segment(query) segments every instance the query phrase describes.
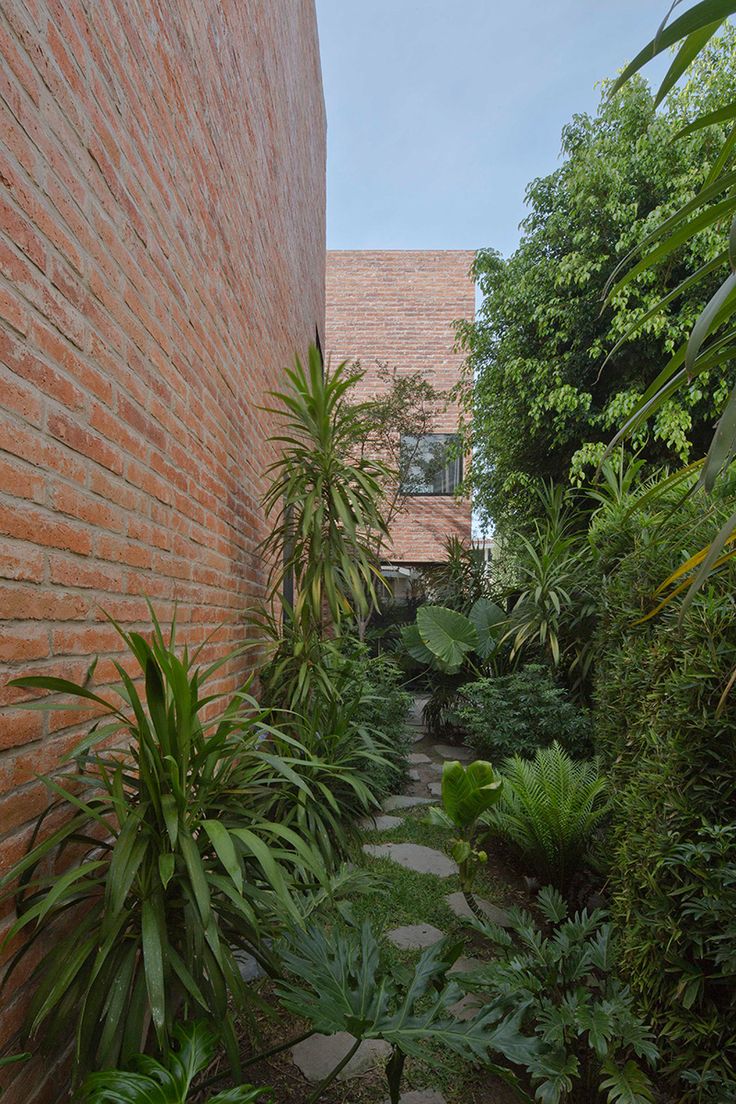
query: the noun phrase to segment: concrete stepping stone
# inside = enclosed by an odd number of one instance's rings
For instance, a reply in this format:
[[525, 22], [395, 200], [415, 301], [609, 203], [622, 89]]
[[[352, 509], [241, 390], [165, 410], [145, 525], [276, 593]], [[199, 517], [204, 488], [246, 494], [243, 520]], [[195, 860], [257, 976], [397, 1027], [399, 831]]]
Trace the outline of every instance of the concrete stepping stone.
[[[442, 1094], [435, 1090], [428, 1090], [417, 1090], [401, 1094], [399, 1100], [399, 1104], [446, 1104], [446, 1099]], [[388, 1100], [384, 1104], [391, 1104]]]
[[444, 767], [444, 763], [431, 762], [428, 768], [430, 771], [441, 775], [443, 771]]
[[423, 949], [436, 943], [445, 936], [441, 930], [430, 924], [416, 924], [396, 928], [386, 933], [386, 938], [398, 948], [410, 950], [417, 949]]
[[385, 844], [363, 844], [363, 852], [377, 858], [388, 858], [404, 868], [417, 872], [427, 874], [432, 874], [443, 878], [452, 876], [458, 873], [457, 863], [441, 852], [422, 845], [407, 843], [387, 843]]
[[[310, 1082], [318, 1082], [327, 1077], [355, 1044], [355, 1038], [346, 1031], [329, 1036], [317, 1034], [293, 1047], [291, 1051], [292, 1059], [303, 1075]], [[389, 1057], [392, 1048], [389, 1043], [382, 1040], [365, 1040], [337, 1077], [337, 1081], [345, 1081], [361, 1075], [382, 1064]]]
[[416, 752], [408, 754], [408, 761], [412, 764], [431, 764], [431, 758], [425, 754]]
[[472, 972], [480, 968], [486, 964], [483, 960], [477, 958], [465, 956], [461, 956], [455, 962], [448, 972], [448, 974], [459, 973], [467, 973]]
[[247, 982], [253, 981], [261, 978], [265, 976], [265, 971], [254, 956], [243, 950], [238, 949], [233, 952], [233, 956], [238, 967], [242, 979]]
[[375, 817], [365, 817], [359, 823], [359, 827], [364, 831], [389, 831], [403, 824], [403, 818], [386, 815], [380, 815]]
[[475, 756], [474, 752], [470, 749], [461, 746], [457, 746], [441, 744], [437, 744], [432, 747], [434, 751], [445, 759], [467, 761], [472, 760]]
[[408, 772], [408, 778], [412, 781], [416, 782], [420, 781], [420, 775], [418, 769], [410, 769]]
[[[501, 927], [511, 927], [511, 922], [508, 913], [482, 898], [476, 897], [477, 903], [487, 919]], [[445, 900], [448, 906], [455, 915], [462, 918], [471, 918], [473, 914], [461, 891], [446, 896]]]
[[419, 729], [416, 729], [413, 733], [410, 729], [411, 740], [415, 743], [421, 742], [425, 737], [425, 733], [423, 728]]
[[432, 804], [431, 798], [420, 797], [411, 795], [391, 795], [383, 801], [381, 808], [385, 812], [389, 813], [398, 810], [411, 808], [418, 805], [428, 804]]
[[430, 794], [437, 797], [441, 796], [442, 790], [442, 782], [432, 782], [428, 783], [428, 787]]

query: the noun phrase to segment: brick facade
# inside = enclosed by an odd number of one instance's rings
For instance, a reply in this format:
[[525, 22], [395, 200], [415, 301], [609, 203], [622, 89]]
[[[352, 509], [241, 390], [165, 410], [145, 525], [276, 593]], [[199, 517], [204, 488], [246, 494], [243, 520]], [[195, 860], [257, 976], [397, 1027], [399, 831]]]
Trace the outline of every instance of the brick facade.
[[[95, 652], [110, 656], [120, 648], [102, 608], [129, 625], [146, 626], [145, 594], [166, 620], [176, 599], [183, 635], [196, 642], [222, 624], [218, 650], [242, 640], [244, 610], [264, 588], [264, 566], [254, 549], [265, 532], [259, 509], [264, 469], [273, 456], [270, 419], [257, 408], [287, 366], [323, 328], [325, 120], [313, 0], [21, 0], [4, 0], [0, 7], [0, 761], [0, 869], [22, 852], [30, 821], [48, 800], [36, 774], [50, 770], [78, 735], [66, 716], [13, 710], [20, 694], [5, 687], [10, 676], [53, 672], [80, 679]], [[34, 1066], [21, 1070], [2, 1104], [61, 1099], [52, 1072]], [[0, 1046], [19, 1021], [25, 993], [3, 996]], [[242, 670], [223, 672], [223, 686], [234, 686]]]
[[[334, 362], [359, 360], [366, 374], [360, 385], [359, 398], [380, 394], [381, 386], [374, 373], [378, 361], [401, 373], [424, 371], [437, 390], [448, 391], [457, 383], [464, 356], [454, 350], [454, 320], [474, 318], [475, 288], [469, 273], [474, 254], [468, 251], [328, 251], [327, 260], [326, 321], [326, 352]], [[469, 542], [471, 533], [470, 503], [450, 496], [410, 498], [392, 526], [392, 546], [384, 551], [384, 558], [396, 564], [424, 564], [442, 561], [444, 537], [454, 534]], [[458, 407], [451, 405], [435, 419], [434, 432], [452, 432], [458, 427]]]

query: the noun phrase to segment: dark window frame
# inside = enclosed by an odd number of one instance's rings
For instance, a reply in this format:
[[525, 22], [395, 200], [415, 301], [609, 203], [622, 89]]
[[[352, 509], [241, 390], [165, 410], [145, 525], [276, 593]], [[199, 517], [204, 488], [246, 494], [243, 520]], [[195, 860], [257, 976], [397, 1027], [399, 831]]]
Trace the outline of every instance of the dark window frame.
[[[457, 489], [461, 484], [464, 474], [463, 453], [459, 453], [450, 459], [446, 459], [441, 471], [446, 472], [452, 467], [456, 468], [450, 480], [451, 490], [437, 490], [431, 489], [417, 490], [411, 488], [417, 484], [400, 477], [400, 493], [410, 498], [448, 498], [455, 497]], [[444, 438], [446, 448], [453, 443], [459, 443], [460, 438], [458, 432], [442, 432], [438, 433], [427, 433], [419, 435], [407, 434], [402, 434], [400, 440], [400, 454], [405, 439], [419, 440], [437, 438]]]

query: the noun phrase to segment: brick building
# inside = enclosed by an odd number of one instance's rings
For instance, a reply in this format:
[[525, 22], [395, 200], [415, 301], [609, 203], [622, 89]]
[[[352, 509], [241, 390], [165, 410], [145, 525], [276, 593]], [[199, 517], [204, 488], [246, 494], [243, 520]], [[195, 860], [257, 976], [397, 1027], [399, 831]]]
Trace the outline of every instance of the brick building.
[[[314, 0], [177, 0], [3, 0], [0, 14], [0, 870], [21, 854], [31, 821], [48, 801], [36, 774], [51, 770], [79, 735], [66, 714], [43, 715], [12, 708], [22, 695], [6, 685], [15, 674], [57, 673], [80, 680], [95, 652], [106, 656], [96, 674], [104, 678], [120, 642], [102, 615], [103, 608], [130, 627], [147, 625], [146, 594], [166, 621], [176, 600], [183, 638], [198, 642], [219, 626], [218, 652], [242, 641], [244, 611], [264, 587], [264, 566], [255, 550], [266, 529], [259, 508], [264, 469], [273, 458], [270, 417], [257, 409], [297, 351], [303, 355], [324, 324], [325, 121]], [[53, 1069], [31, 1064], [17, 1073], [2, 1104], [61, 1099]], [[10, 990], [2, 995], [0, 1047], [18, 1025], [28, 993]], [[236, 686], [244, 671], [223, 670], [221, 689]]]
[[[366, 374], [360, 384], [360, 397], [367, 398], [381, 393], [389, 385], [376, 377], [377, 365], [384, 364], [399, 374], [422, 371], [438, 391], [448, 392], [458, 381], [464, 357], [455, 350], [454, 320], [474, 318], [475, 288], [469, 272], [474, 254], [468, 251], [329, 251], [327, 257], [326, 325], [326, 352], [333, 361], [358, 360]], [[458, 427], [459, 412], [455, 403], [437, 411], [427, 440], [410, 439], [403, 443], [411, 457], [405, 505], [391, 526], [391, 545], [383, 551], [386, 574], [399, 580], [409, 577], [412, 569], [443, 561], [445, 537], [455, 535], [469, 543], [471, 535], [471, 510], [469, 502], [454, 496], [453, 491], [462, 476], [463, 460], [445, 451]], [[397, 582], [394, 592], [401, 593], [402, 587]]]

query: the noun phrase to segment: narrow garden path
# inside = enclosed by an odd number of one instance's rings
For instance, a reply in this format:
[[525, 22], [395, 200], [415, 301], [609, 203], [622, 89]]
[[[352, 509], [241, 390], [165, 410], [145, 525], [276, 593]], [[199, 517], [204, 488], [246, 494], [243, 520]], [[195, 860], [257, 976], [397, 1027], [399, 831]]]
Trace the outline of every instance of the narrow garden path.
[[[420, 951], [448, 934], [467, 938], [468, 953], [455, 964], [455, 971], [474, 969], [485, 950], [474, 945], [461, 921], [470, 914], [459, 887], [457, 865], [446, 852], [448, 833], [426, 822], [423, 806], [439, 803], [443, 762], [450, 759], [471, 760], [475, 754], [469, 749], [435, 743], [427, 737], [421, 722], [422, 699], [417, 699], [411, 718], [410, 780], [404, 793], [387, 797], [380, 812], [362, 822], [364, 862], [378, 881], [378, 889], [354, 900], [353, 909], [356, 920], [370, 919], [375, 931], [382, 931], [387, 953], [398, 964], [414, 962]], [[401, 1104], [505, 1104], [511, 1098], [502, 1084], [481, 1071], [473, 1071], [455, 1055], [448, 1055], [441, 1071], [408, 1061]], [[347, 1053], [355, 1040], [346, 1035], [314, 1036], [293, 1048], [290, 1057], [310, 1084], [319, 1082]], [[364, 1043], [338, 1076], [347, 1091], [344, 1100], [385, 1100], [385, 1081], [380, 1097], [371, 1091], [372, 1071], [379, 1071], [391, 1048], [386, 1043], [374, 1041]], [[496, 923], [506, 923], [505, 905], [519, 902], [522, 892], [491, 866], [478, 878], [482, 906]], [[452, 1007], [457, 1018], [473, 1016], [473, 997], [467, 996]]]

